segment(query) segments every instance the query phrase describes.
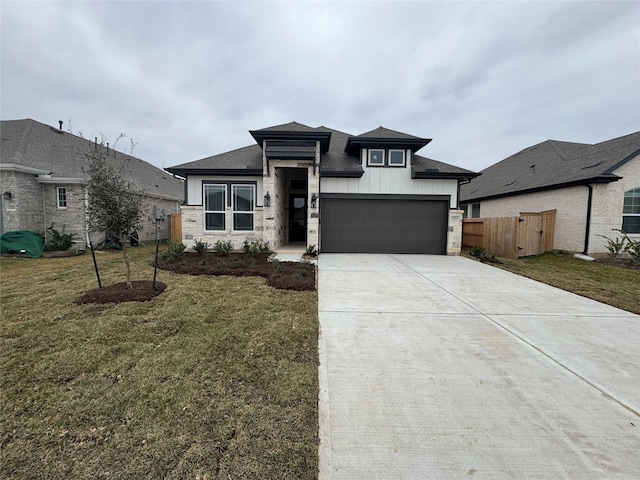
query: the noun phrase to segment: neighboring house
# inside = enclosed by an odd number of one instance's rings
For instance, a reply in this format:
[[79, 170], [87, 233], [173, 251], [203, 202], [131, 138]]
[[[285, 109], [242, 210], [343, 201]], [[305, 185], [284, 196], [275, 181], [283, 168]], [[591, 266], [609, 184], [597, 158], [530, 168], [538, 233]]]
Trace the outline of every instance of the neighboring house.
[[86, 202], [90, 201], [86, 188], [86, 177], [87, 153], [102, 148], [113, 166], [123, 170], [123, 174], [137, 188], [143, 191], [148, 213], [145, 217], [142, 231], [138, 232], [141, 241], [155, 241], [154, 211], [160, 217], [163, 211], [165, 220], [158, 222], [161, 239], [168, 239], [168, 214], [178, 212], [185, 192], [182, 181], [144, 161], [111, 149], [104, 148], [95, 141], [85, 139], [62, 130], [62, 121], [59, 129], [29, 119], [0, 122], [1, 149], [0, 154], [0, 232], [19, 230], [30, 230], [41, 234], [49, 240], [48, 228], [52, 226], [61, 233], [74, 234], [77, 238], [86, 241]]
[[595, 144], [582, 144], [549, 140], [525, 149], [483, 170], [480, 176], [461, 188], [461, 199], [463, 208], [469, 217], [495, 217], [516, 216], [521, 212], [535, 212], [556, 209], [556, 217], [554, 249], [591, 254], [606, 253], [606, 240], [602, 236], [613, 238], [621, 236], [612, 229], [623, 229], [632, 239], [640, 239], [640, 131], [632, 134]]
[[291, 242], [317, 248], [322, 252], [370, 252], [456, 254], [460, 252], [462, 212], [458, 208], [459, 182], [477, 176], [473, 172], [415, 154], [431, 141], [380, 127], [365, 134], [354, 136], [324, 127], [314, 128], [294, 122], [250, 132], [257, 144], [166, 169], [170, 172], [186, 178], [187, 196], [182, 212], [182, 231], [185, 245], [192, 246], [196, 239], [214, 243], [219, 240], [231, 241], [236, 249], [246, 240], [265, 239], [274, 250]]

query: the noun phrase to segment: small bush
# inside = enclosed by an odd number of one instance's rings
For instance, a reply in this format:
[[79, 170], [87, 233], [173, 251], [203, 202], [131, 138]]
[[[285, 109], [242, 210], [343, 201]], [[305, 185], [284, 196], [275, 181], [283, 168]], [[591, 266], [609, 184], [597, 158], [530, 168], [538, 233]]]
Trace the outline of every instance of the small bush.
[[193, 250], [197, 252], [198, 254], [203, 255], [211, 248], [211, 245], [207, 242], [199, 240], [196, 239], [194, 243]]
[[271, 251], [268, 242], [263, 240], [259, 239], [254, 241], [250, 242], [246, 239], [243, 243], [243, 251], [248, 254], [267, 253]]
[[293, 277], [298, 280], [302, 280], [303, 279], [307, 276], [307, 272], [305, 271], [298, 271], [293, 274]]
[[284, 266], [279, 260], [275, 259], [272, 262], [272, 264], [277, 273], [278, 271], [279, 273], [284, 271]]
[[318, 252], [316, 247], [313, 243], [312, 245], [307, 246], [305, 253], [308, 255], [312, 256], [316, 256]]
[[174, 241], [170, 243], [168, 248], [160, 253], [161, 258], [167, 261], [172, 262], [182, 257], [184, 254], [186, 247], [182, 242], [178, 241]]
[[46, 230], [50, 233], [51, 241], [49, 246], [51, 250], [60, 251], [65, 251], [72, 247], [72, 241], [74, 234], [64, 234], [64, 225], [62, 229], [62, 233], [57, 230], [53, 228], [54, 224], [53, 222], [52, 225]]
[[216, 253], [226, 254], [230, 253], [233, 249], [233, 245], [231, 241], [225, 241], [217, 240], [214, 245], [213, 248]]
[[609, 256], [614, 258], [619, 256], [625, 249], [625, 244], [626, 242], [624, 234], [622, 237], [617, 237], [613, 239], [603, 235], [598, 235], [607, 240], [606, 248], [607, 248]]

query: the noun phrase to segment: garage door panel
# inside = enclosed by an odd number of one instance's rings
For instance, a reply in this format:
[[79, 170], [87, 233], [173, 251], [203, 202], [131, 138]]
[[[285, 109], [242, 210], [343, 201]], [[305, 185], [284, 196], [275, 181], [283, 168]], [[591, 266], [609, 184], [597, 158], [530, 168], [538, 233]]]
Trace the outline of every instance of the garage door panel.
[[379, 199], [360, 199], [352, 198], [321, 198], [321, 251], [326, 252], [399, 253], [419, 253], [442, 254], [446, 253], [446, 236], [448, 216], [448, 202], [443, 200]]

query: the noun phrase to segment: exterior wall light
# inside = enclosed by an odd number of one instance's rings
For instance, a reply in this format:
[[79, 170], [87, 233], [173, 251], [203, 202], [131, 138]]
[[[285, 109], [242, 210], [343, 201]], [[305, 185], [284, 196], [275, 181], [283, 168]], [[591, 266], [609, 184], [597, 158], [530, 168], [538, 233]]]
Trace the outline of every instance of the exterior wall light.
[[3, 194], [3, 199], [9, 201], [7, 200], [11, 200], [12, 196], [11, 192], [7, 191], [6, 190]]
[[270, 207], [270, 202], [271, 198], [269, 193], [268, 190], [264, 196], [264, 204], [263, 202], [264, 207]]
[[316, 208], [317, 198], [318, 198], [315, 192], [314, 192], [311, 197], [311, 208], [315, 209]]

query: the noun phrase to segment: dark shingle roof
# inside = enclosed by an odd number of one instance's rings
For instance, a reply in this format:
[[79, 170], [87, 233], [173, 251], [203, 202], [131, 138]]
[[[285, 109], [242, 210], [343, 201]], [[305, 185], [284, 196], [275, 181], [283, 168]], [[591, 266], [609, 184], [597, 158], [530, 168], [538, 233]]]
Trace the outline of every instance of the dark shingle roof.
[[640, 132], [628, 135], [593, 145], [549, 140], [527, 148], [483, 170], [480, 176], [461, 188], [461, 200], [470, 201], [562, 187], [590, 183], [604, 183], [618, 180], [615, 170], [621, 165], [640, 153]]
[[262, 149], [257, 145], [251, 145], [246, 147], [241, 148], [228, 152], [167, 168], [167, 171], [179, 175], [217, 174], [236, 175], [262, 175]]
[[[95, 148], [94, 142], [31, 119], [0, 121], [1, 153], [0, 161], [2, 165], [10, 164], [27, 167], [49, 173], [54, 177], [72, 179], [86, 179], [84, 168], [87, 162], [86, 155]], [[148, 195], [172, 198], [182, 201], [184, 194], [183, 182], [164, 171], [140, 159], [115, 151], [110, 148], [110, 154], [107, 158], [115, 167], [124, 169], [125, 174], [141, 189]]]
[[[250, 131], [258, 144], [168, 168], [169, 172], [181, 175], [218, 174], [231, 174], [262, 175], [262, 153], [261, 146], [263, 140], [278, 141], [267, 145], [267, 155], [282, 150], [288, 155], [293, 155], [296, 150], [306, 153], [304, 140], [310, 138], [320, 141], [325, 146], [320, 163], [320, 172], [322, 176], [359, 177], [364, 173], [359, 154], [360, 145], [371, 145], [372, 141], [388, 146], [393, 144], [399, 148], [412, 148], [415, 152], [431, 141], [381, 127], [361, 135], [355, 136], [323, 126], [314, 128], [294, 122], [286, 124]], [[416, 155], [412, 164], [412, 178], [471, 178], [477, 175], [474, 172]], [[355, 148], [349, 152], [346, 147], [350, 142]]]

